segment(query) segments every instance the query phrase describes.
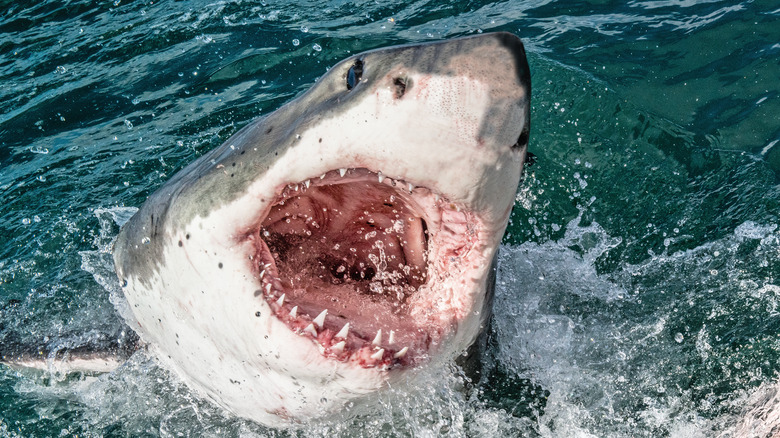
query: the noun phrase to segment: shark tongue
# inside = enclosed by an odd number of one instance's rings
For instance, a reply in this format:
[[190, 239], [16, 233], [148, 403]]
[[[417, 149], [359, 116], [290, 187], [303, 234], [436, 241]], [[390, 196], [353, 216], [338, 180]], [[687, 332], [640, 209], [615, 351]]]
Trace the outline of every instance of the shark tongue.
[[410, 364], [424, 358], [433, 338], [440, 338], [440, 330], [423, 317], [412, 317], [409, 301], [428, 280], [428, 232], [425, 217], [415, 199], [415, 190], [430, 195], [429, 191], [360, 168], [331, 172], [315, 183], [288, 185], [257, 231], [257, 264], [262, 285], [262, 294], [279, 318], [293, 330], [318, 341], [322, 353], [340, 360], [354, 360], [366, 367]]

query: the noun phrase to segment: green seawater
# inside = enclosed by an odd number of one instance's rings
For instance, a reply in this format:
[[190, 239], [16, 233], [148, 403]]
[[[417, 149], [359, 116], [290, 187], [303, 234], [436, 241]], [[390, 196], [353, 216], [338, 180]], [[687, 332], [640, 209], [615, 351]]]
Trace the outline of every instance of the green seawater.
[[397, 436], [658, 437], [771, 436], [779, 431], [780, 231], [778, 224], [780, 192], [780, 5], [769, 1], [467, 1], [456, 2], [280, 1], [78, 1], [0, 2], [0, 343], [23, 342], [59, 351], [123, 335], [122, 304], [110, 259], [110, 246], [120, 221], [177, 171], [223, 141], [255, 117], [266, 115], [308, 87], [332, 65], [350, 54], [387, 45], [428, 41], [497, 30], [513, 32], [525, 40], [533, 82], [531, 152], [537, 157], [518, 189], [516, 206], [502, 246], [493, 323], [481, 383], [465, 389], [458, 369], [430, 370], [423, 386], [386, 393], [375, 410], [351, 409], [335, 419], [286, 430], [272, 430], [232, 417], [202, 400], [148, 356], [139, 354], [113, 373], [100, 376], [37, 375], [0, 367], [0, 436]]

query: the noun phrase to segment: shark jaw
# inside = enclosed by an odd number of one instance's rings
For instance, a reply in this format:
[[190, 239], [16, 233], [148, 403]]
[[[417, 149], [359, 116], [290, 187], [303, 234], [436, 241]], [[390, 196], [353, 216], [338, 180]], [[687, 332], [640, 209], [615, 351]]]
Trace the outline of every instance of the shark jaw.
[[311, 339], [323, 356], [361, 367], [385, 369], [422, 364], [434, 348], [463, 320], [473, 303], [466, 303], [480, 287], [480, 277], [489, 262], [478, 254], [483, 226], [473, 214], [427, 188], [365, 169], [342, 168], [296, 184], [288, 184], [276, 198], [260, 225], [245, 236], [256, 248], [250, 256], [262, 285], [254, 294], [264, 299], [274, 315], [296, 334]]
[[196, 391], [236, 414], [272, 426], [319, 417], [408, 377], [421, 366], [450, 361], [474, 342], [489, 314], [492, 263], [510, 214], [525, 155], [529, 117], [530, 79], [521, 42], [510, 34], [488, 34], [437, 43], [384, 49], [353, 56], [332, 68], [308, 92], [263, 119], [250, 124], [226, 142], [182, 171], [152, 196], [120, 232], [114, 250], [117, 272], [136, 320], [130, 322], [157, 357]]

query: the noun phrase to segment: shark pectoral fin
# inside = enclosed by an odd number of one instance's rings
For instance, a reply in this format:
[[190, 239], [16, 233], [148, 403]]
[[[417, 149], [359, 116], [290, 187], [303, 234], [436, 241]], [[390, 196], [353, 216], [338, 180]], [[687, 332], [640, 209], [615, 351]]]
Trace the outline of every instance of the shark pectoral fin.
[[80, 373], [93, 375], [109, 373], [118, 368], [138, 350], [143, 347], [141, 342], [133, 332], [127, 332], [131, 333], [119, 339], [113, 339], [93, 342], [75, 347], [57, 347], [65, 342], [43, 343], [36, 344], [17, 341], [10, 341], [6, 338], [0, 348], [0, 364], [4, 365], [17, 370], [34, 370], [65, 375]]

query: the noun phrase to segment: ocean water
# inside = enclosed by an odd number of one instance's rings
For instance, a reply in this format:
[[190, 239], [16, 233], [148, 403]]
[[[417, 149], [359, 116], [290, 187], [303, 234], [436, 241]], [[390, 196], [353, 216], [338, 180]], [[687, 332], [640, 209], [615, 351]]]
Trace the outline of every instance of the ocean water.
[[421, 1], [78, 1], [0, 1], [0, 342], [26, 342], [61, 350], [123, 337], [122, 304], [110, 260], [110, 245], [124, 219], [177, 170], [220, 143], [253, 118], [267, 114], [303, 90], [340, 59], [359, 51], [400, 43], [421, 42], [491, 31], [510, 31], [525, 39], [533, 80], [531, 151], [537, 157], [519, 188], [514, 213], [501, 250], [496, 303], [482, 382], [467, 388], [457, 367], [427, 371], [426, 386], [386, 393], [374, 409], [353, 409], [331, 420], [278, 432], [232, 417], [198, 398], [152, 359], [138, 353], [111, 375], [66, 377], [55, 372], [34, 375], [0, 367], [0, 436], [282, 436], [767, 437], [780, 432], [780, 230], [777, 225], [780, 202], [780, 7], [776, 2], [697, 0], [441, 2]]

